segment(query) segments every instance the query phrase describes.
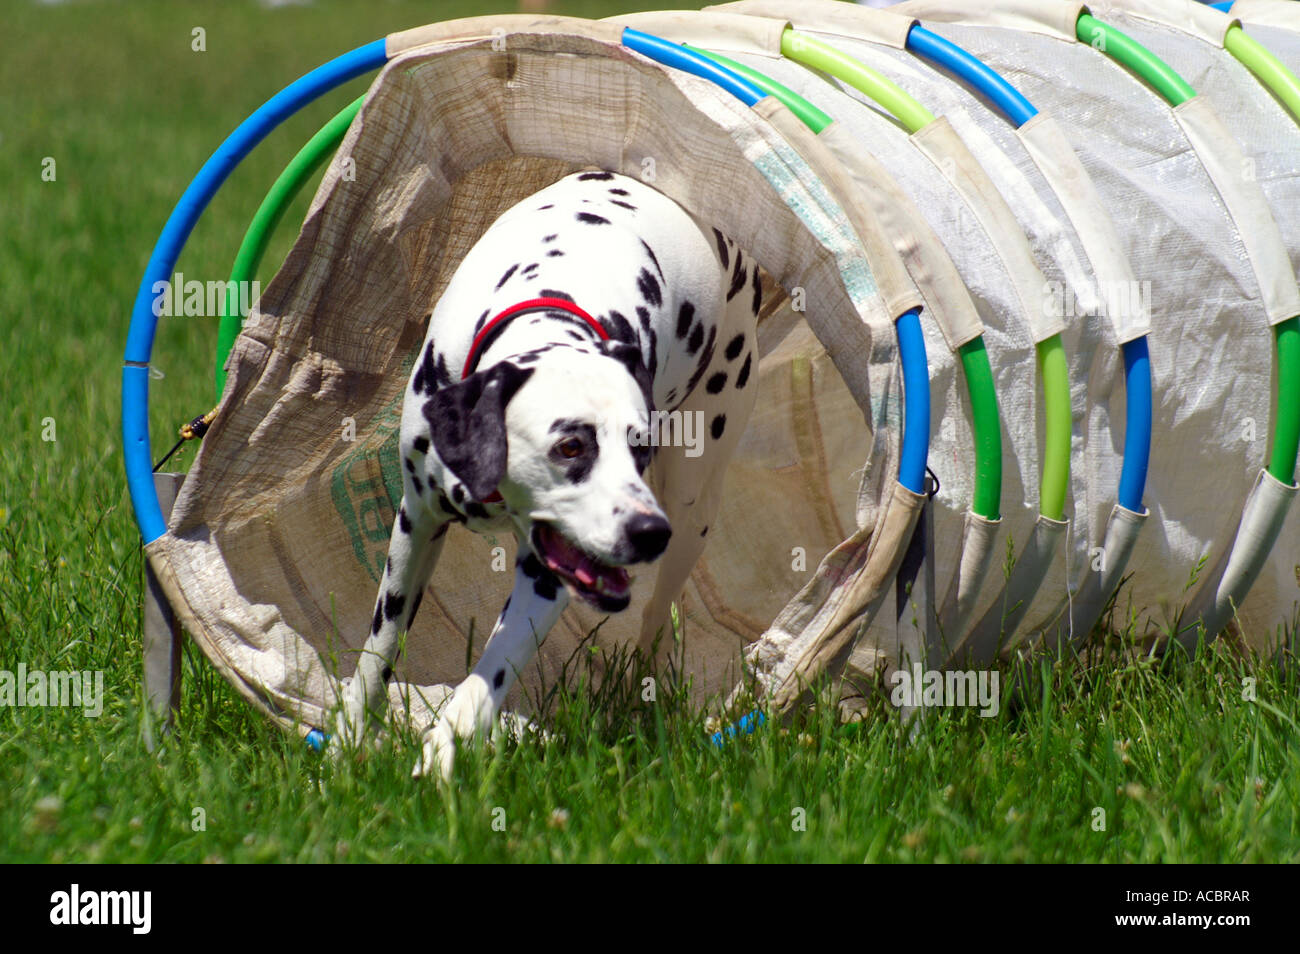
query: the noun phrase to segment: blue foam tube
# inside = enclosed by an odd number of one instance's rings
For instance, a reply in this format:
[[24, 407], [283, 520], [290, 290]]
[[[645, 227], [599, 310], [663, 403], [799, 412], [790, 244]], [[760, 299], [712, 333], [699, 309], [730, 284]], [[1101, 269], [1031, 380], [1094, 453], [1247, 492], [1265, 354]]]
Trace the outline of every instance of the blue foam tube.
[[1152, 382], [1147, 338], [1144, 336], [1125, 343], [1122, 348], [1125, 367], [1126, 407], [1126, 426], [1122, 468], [1118, 493], [1118, 502], [1127, 509], [1139, 513], [1145, 512], [1142, 501], [1149, 462], [1152, 436], [1153, 402]]
[[622, 36], [623, 45], [664, 65], [681, 70], [712, 81], [751, 107], [767, 95], [751, 82], [712, 60], [694, 51], [656, 36], [629, 27], [624, 29]]
[[924, 493], [930, 434], [930, 399], [926, 348], [919, 318], [919, 308], [913, 308], [898, 318], [896, 324], [903, 375], [904, 395], [904, 422], [898, 479], [903, 486], [916, 493]]
[[[1127, 412], [1124, 452], [1118, 498], [1119, 504], [1137, 513], [1144, 512], [1143, 499], [1151, 449], [1153, 396], [1147, 338], [1143, 337], [1123, 345]], [[915, 24], [908, 34], [907, 48], [953, 73], [976, 88], [1018, 127], [1038, 113], [1034, 106], [1002, 77], [966, 51], [940, 36]], [[1230, 1], [1213, 5], [1217, 9], [1226, 10], [1233, 5]]]
[[1018, 128], [1039, 112], [1026, 98], [1000, 75], [968, 52], [939, 35], [914, 24], [907, 37], [907, 49], [953, 73], [985, 95]]
[[1222, 0], [1222, 2], [1216, 2], [1209, 5], [1213, 8], [1222, 12], [1229, 12], [1230, 8], [1232, 7], [1235, 0]]
[[124, 356], [122, 417], [121, 421], [128, 486], [137, 523], [146, 544], [161, 535], [166, 529], [152, 479], [148, 418], [148, 369], [158, 317], [154, 312], [155, 284], [170, 281], [177, 259], [200, 215], [233, 169], [280, 122], [327, 91], [386, 63], [386, 41], [379, 39], [331, 60], [281, 90], [235, 129], [205, 163], [176, 204], [163, 229], [151, 255], [136, 296]]
[[[154, 486], [150, 453], [147, 410], [149, 382], [149, 367], [142, 365], [128, 365], [122, 369], [122, 432], [125, 454], [126, 476], [138, 527], [146, 543], [164, 534], [166, 527]], [[151, 490], [152, 506], [142, 499], [141, 489]]]

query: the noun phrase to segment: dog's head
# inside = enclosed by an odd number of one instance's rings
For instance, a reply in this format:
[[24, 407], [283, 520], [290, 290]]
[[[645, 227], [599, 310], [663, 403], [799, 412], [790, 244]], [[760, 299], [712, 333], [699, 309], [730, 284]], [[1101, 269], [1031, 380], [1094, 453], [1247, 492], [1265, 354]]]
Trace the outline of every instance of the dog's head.
[[651, 409], [650, 378], [634, 346], [608, 341], [595, 352], [560, 346], [502, 361], [438, 391], [424, 407], [437, 456], [475, 499], [482, 500], [499, 491], [521, 540], [576, 595], [609, 612], [625, 609], [630, 599], [630, 582], [625, 565], [654, 560], [664, 551], [671, 533], [669, 523], [642, 477], [652, 449], [647, 434]]

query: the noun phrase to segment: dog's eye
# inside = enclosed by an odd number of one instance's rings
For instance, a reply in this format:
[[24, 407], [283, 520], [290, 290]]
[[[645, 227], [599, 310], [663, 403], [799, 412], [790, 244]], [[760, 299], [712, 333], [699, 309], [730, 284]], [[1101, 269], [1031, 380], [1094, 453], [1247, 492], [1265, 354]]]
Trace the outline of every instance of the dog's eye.
[[572, 459], [581, 455], [584, 450], [584, 445], [581, 439], [571, 436], [561, 440], [554, 445], [554, 451], [560, 456], [567, 459]]

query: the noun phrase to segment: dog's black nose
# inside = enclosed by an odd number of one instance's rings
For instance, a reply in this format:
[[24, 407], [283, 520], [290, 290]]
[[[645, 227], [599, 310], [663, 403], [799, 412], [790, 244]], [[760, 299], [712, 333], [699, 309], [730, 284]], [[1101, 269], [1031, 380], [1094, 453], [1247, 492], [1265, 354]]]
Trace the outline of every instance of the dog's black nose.
[[672, 532], [668, 522], [663, 516], [644, 514], [638, 514], [629, 519], [625, 526], [625, 535], [630, 545], [636, 561], [649, 561], [658, 557], [666, 547]]

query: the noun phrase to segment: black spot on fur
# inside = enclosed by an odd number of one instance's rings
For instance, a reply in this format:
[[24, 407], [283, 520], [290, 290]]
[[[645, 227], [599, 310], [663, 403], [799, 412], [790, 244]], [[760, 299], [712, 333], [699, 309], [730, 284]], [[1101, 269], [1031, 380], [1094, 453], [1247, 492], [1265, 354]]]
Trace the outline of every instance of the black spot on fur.
[[601, 216], [592, 213], [584, 212], [578, 212], [575, 219], [582, 224], [605, 225], [610, 224], [609, 220]]
[[486, 309], [479, 317], [476, 321], [474, 329], [474, 333], [477, 334], [485, 324], [490, 313], [490, 309]]
[[538, 263], [531, 263], [522, 270], [521, 275], [529, 275], [533, 272], [538, 268]]
[[466, 514], [470, 517], [478, 519], [487, 519], [489, 514], [485, 506], [476, 501], [470, 501], [464, 507]]
[[384, 615], [387, 620], [392, 620], [397, 618], [401, 613], [405, 605], [406, 600], [404, 595], [391, 591], [386, 594], [384, 605]]
[[548, 243], [554, 241], [558, 237], [558, 233], [553, 233], [542, 238], [542, 243]]
[[495, 290], [500, 290], [507, 280], [508, 281], [518, 268], [518, 263], [511, 266], [502, 276], [495, 287]]
[[648, 244], [643, 240], [640, 241], [659, 275], [660, 279], [665, 278], [661, 267], [654, 252]]
[[695, 309], [693, 303], [686, 301], [680, 307], [676, 324], [676, 334], [678, 338], [685, 338], [689, 332], [694, 317]]
[[422, 495], [424, 491], [423, 484], [419, 477], [412, 473], [411, 480], [417, 495]]
[[[539, 294], [543, 297], [555, 298], [573, 303], [575, 300], [571, 295], [563, 291], [551, 289], [542, 289]], [[562, 313], [566, 318], [568, 313]]]
[[758, 266], [754, 268], [752, 284], [753, 290], [752, 313], [757, 316], [761, 308], [762, 296], [762, 291]]
[[704, 329], [703, 322], [697, 322], [692, 329], [687, 344], [687, 350], [689, 354], [694, 355], [699, 351], [704, 339]]
[[600, 322], [604, 326], [612, 339], [630, 344], [637, 344], [637, 336], [632, 326], [624, 316], [616, 310], [611, 310], [607, 318]]
[[413, 476], [416, 472], [416, 468], [414, 462], [411, 458], [408, 457], [404, 459], [404, 464], [406, 468]]
[[[419, 609], [423, 594], [423, 589], [416, 592], [409, 611], [407, 615], [406, 627], [409, 630]], [[449, 524], [444, 524], [440, 531], [445, 533]], [[438, 534], [433, 538], [435, 539], [442, 534]]]
[[553, 208], [553, 204], [547, 204], [539, 207], [538, 211], [547, 210]]
[[435, 380], [439, 387], [444, 387], [450, 384], [452, 380], [451, 374], [447, 366], [445, 354], [440, 353], [437, 358], [435, 369]]
[[725, 386], [727, 381], [727, 373], [724, 371], [720, 371], [711, 375], [706, 383], [706, 389], [709, 394], [717, 394], [721, 392]]
[[746, 273], [742, 267], [742, 255], [737, 251], [730, 287], [726, 296], [726, 300], [729, 301], [745, 286]]
[[536, 555], [530, 552], [519, 565], [521, 570], [525, 576], [531, 579], [535, 579], [543, 573], [548, 572]]
[[740, 354], [744, 346], [744, 334], [740, 333], [735, 336], [727, 345], [724, 353], [727, 360], [731, 361], [736, 359]]
[[431, 341], [423, 355], [412, 381], [413, 390], [418, 394], [430, 393], [435, 389], [436, 376], [433, 355], [434, 348]]
[[599, 172], [589, 172], [583, 173], [578, 176], [578, 181], [584, 182], [589, 181], [607, 181], [613, 179], [613, 174], [607, 171], [601, 171]]
[[553, 249], [547, 252], [547, 257], [562, 257], [565, 253], [558, 249]]
[[713, 325], [710, 330], [696, 368], [687, 385], [686, 394], [692, 393], [712, 360], [716, 345], [717, 326]]
[[393, 672], [391, 666], [385, 665], [382, 671], [382, 679], [386, 683], [392, 680]]
[[427, 454], [430, 445], [428, 437], [424, 435], [418, 435], [413, 442], [412, 446], [415, 451], [421, 454]]
[[372, 619], [371, 634], [377, 633], [381, 630], [383, 622], [383, 617], [382, 613], [383, 607], [383, 600], [378, 600], [376, 604], [374, 615]]
[[612, 188], [608, 190], [610, 194], [621, 196], [626, 196], [629, 194], [627, 190], [619, 188]]
[[736, 387], [739, 389], [745, 388], [751, 369], [753, 355], [751, 351], [747, 356], [737, 376], [736, 383]]
[[619, 200], [610, 200], [611, 204], [625, 208], [631, 211], [636, 211], [636, 207], [626, 202]]
[[458, 483], [453, 486], [451, 493], [451, 497], [454, 502], [458, 504], [463, 502], [465, 498], [465, 491], [463, 485]]
[[724, 414], [719, 414], [712, 419], [711, 426], [711, 436], [716, 440], [720, 438], [725, 430], [726, 418]]
[[570, 329], [566, 329], [566, 335], [573, 340], [581, 343], [587, 340], [580, 332]]
[[399, 508], [398, 517], [400, 532], [410, 535], [412, 529], [412, 525], [404, 506]]
[[715, 227], [713, 231], [715, 237], [721, 263], [723, 270], [729, 268], [730, 264], [730, 258], [725, 238], [721, 232]]
[[637, 283], [638, 288], [644, 300], [653, 307], [659, 307], [662, 303], [662, 293], [659, 283], [647, 269], [642, 268], [638, 274]]
[[505, 670], [503, 669], [496, 672], [493, 679], [493, 686], [498, 689], [503, 685], [505, 674]]
[[541, 598], [553, 602], [557, 596], [559, 584], [557, 578], [549, 570], [545, 570], [534, 580], [533, 585], [534, 593]]

